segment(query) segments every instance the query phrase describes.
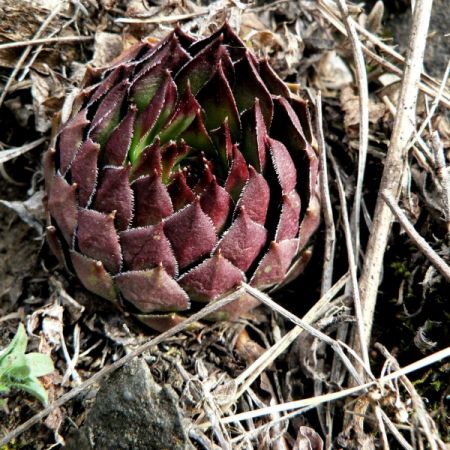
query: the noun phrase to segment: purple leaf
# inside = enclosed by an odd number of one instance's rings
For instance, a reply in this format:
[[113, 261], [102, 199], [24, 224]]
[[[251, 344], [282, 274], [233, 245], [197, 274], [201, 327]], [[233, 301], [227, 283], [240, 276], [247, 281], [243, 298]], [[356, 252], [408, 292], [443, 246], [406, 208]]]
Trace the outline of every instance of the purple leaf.
[[116, 274], [120, 269], [122, 259], [120, 246], [114, 223], [114, 213], [108, 215], [97, 211], [85, 209], [80, 209], [78, 217], [78, 228], [77, 235], [80, 252], [94, 259], [102, 262], [108, 271]]
[[217, 239], [214, 226], [211, 220], [202, 210], [198, 200], [190, 205], [179, 211], [164, 222], [164, 230], [166, 235], [171, 243], [181, 270], [211, 251], [217, 242]]
[[133, 304], [140, 312], [147, 313], [154, 311], [177, 311], [189, 309], [189, 298], [186, 293], [170, 275], [169, 276], [161, 265], [155, 268], [143, 271], [132, 271], [119, 274], [114, 279], [121, 293], [125, 299]]
[[244, 186], [249, 178], [249, 174], [245, 160], [237, 146], [233, 146], [233, 158], [231, 166], [226, 180], [225, 187], [226, 191], [230, 194], [231, 198], [236, 202], [238, 199]]
[[162, 264], [169, 275], [175, 277], [177, 273], [177, 263], [172, 250], [170, 243], [164, 233], [162, 223], [142, 228], [136, 228], [120, 233], [120, 239], [124, 261], [131, 270], [140, 270], [152, 268]]
[[282, 206], [280, 217], [275, 237], [275, 241], [279, 242], [288, 239], [297, 238], [300, 215], [301, 205], [301, 200], [295, 189], [288, 194], [283, 195]]
[[218, 185], [215, 176], [202, 195], [200, 201], [201, 206], [204, 212], [209, 216], [218, 232], [220, 232], [225, 224], [230, 212], [232, 202], [231, 198], [225, 189]]

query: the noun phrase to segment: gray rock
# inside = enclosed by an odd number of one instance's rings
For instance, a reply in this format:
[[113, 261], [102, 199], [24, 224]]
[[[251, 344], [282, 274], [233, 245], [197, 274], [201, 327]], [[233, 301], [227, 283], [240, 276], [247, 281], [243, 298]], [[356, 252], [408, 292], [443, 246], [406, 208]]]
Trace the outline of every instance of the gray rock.
[[183, 425], [181, 414], [177, 406], [178, 396], [170, 386], [159, 387], [153, 379], [146, 363], [140, 359], [136, 359], [115, 372], [103, 383], [96, 397], [95, 403], [88, 415], [84, 425], [67, 439], [66, 450], [114, 450], [118, 449], [147, 450], [183, 450], [192, 448]]

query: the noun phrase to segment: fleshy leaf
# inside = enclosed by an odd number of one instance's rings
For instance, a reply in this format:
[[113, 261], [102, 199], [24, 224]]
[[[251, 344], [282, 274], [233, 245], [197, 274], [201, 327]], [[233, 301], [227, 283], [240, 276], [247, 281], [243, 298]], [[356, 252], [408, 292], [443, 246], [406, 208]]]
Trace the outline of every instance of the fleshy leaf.
[[241, 129], [239, 114], [230, 86], [224, 74], [221, 61], [219, 63], [217, 69], [212, 77], [203, 87], [197, 95], [197, 99], [204, 111], [204, 121], [207, 129], [212, 130], [220, 127], [226, 118], [228, 118], [228, 124], [233, 140], [239, 140]]
[[259, 74], [264, 83], [272, 95], [278, 95], [286, 98], [290, 98], [290, 93], [289, 89], [286, 84], [282, 81], [272, 68], [269, 63], [267, 57], [259, 61]]
[[298, 249], [298, 239], [289, 239], [278, 243], [273, 241], [271, 243], [268, 251], [261, 261], [250, 283], [251, 285], [260, 289], [267, 289], [280, 282], [283, 280], [290, 265]]
[[176, 276], [177, 270], [177, 263], [175, 258], [169, 241], [164, 233], [162, 223], [157, 224], [159, 225], [131, 229], [120, 233], [120, 239], [124, 261], [131, 270], [140, 270], [152, 268], [162, 264], [169, 275]]
[[311, 198], [305, 215], [300, 226], [299, 235], [299, 239], [300, 241], [299, 245], [300, 249], [303, 249], [309, 240], [312, 235], [320, 224], [320, 202], [318, 194], [314, 194]]
[[104, 168], [100, 176], [99, 186], [97, 190], [94, 202], [94, 208], [101, 212], [108, 213], [116, 210], [115, 219], [116, 226], [120, 232], [128, 227], [132, 218], [132, 205], [133, 201], [132, 190], [129, 184], [129, 178], [130, 166], [124, 167], [110, 167]]
[[78, 185], [78, 194], [79, 206], [83, 207], [87, 206], [96, 186], [97, 176], [97, 164], [100, 148], [99, 144], [94, 143], [92, 140], [88, 139], [83, 143], [78, 152], [75, 159], [72, 164], [71, 169], [72, 180]]
[[267, 128], [270, 128], [273, 114], [273, 104], [271, 95], [265, 86], [252, 62], [247, 52], [243, 58], [234, 65], [236, 80], [233, 89], [234, 96], [240, 113], [248, 109], [252, 108], [255, 103], [255, 99], [258, 98], [260, 102], [261, 109]]
[[134, 180], [142, 176], [147, 175], [152, 175], [154, 174], [158, 177], [160, 177], [162, 173], [162, 169], [161, 150], [160, 146], [159, 139], [156, 139], [153, 143], [144, 149], [139, 155], [137, 159], [133, 164], [131, 171], [131, 179]]
[[237, 146], [233, 146], [233, 158], [231, 166], [226, 180], [225, 187], [226, 191], [230, 194], [231, 198], [236, 202], [239, 197], [244, 186], [249, 178], [249, 174], [245, 160]]
[[232, 201], [227, 191], [218, 184], [215, 177], [214, 177], [210, 184], [202, 195], [200, 201], [201, 206], [204, 212], [209, 216], [218, 232], [221, 231], [230, 213]]
[[270, 138], [268, 138], [267, 143], [271, 157], [273, 166], [277, 175], [280, 184], [282, 188], [283, 193], [290, 193], [295, 188], [297, 181], [297, 173], [296, 168], [288, 151], [284, 145], [280, 142]]
[[238, 216], [229, 229], [225, 233], [218, 245], [217, 249], [221, 251], [222, 255], [229, 260], [236, 266], [244, 272], [248, 270], [265, 245], [267, 236], [267, 230], [261, 225], [253, 221], [247, 214], [243, 208], [241, 208]]
[[104, 153], [104, 165], [114, 165], [118, 166], [123, 165], [127, 157], [133, 135], [136, 115], [136, 107], [131, 104], [129, 111], [125, 117], [115, 129], [112, 133], [105, 145]]
[[266, 147], [265, 143], [268, 135], [264, 120], [261, 111], [259, 99], [256, 99], [254, 106], [250, 109], [244, 112], [242, 116], [242, 140], [240, 149], [247, 163], [255, 167], [258, 172], [263, 172], [266, 162]]
[[122, 257], [118, 238], [114, 224], [114, 214], [107, 215], [97, 211], [84, 209], [80, 209], [79, 213], [77, 237], [78, 239], [78, 246], [81, 252], [89, 257], [102, 262], [107, 270], [113, 273], [117, 273], [120, 269]]
[[194, 193], [187, 184], [185, 175], [183, 171], [180, 171], [174, 175], [172, 183], [167, 188], [172, 201], [175, 212], [183, 208], [194, 201], [195, 197]]
[[70, 254], [71, 260], [75, 271], [78, 277], [85, 288], [94, 293], [110, 301], [115, 302], [117, 301], [117, 295], [113, 280], [110, 274], [105, 269], [101, 261], [95, 260], [71, 250]]
[[180, 285], [189, 295], [193, 301], [208, 302], [223, 295], [237, 287], [241, 282], [245, 280], [245, 274], [226, 259], [218, 252], [210, 258], [205, 261], [182, 276], [178, 281]]
[[250, 219], [260, 224], [264, 224], [265, 223], [269, 205], [270, 195], [270, 189], [268, 184], [262, 175], [255, 171], [253, 167], [249, 165], [249, 179], [246, 184], [239, 199], [237, 206], [245, 208], [246, 213]]
[[301, 205], [301, 200], [295, 189], [288, 194], [283, 196], [281, 213], [276, 233], [275, 240], [278, 242], [288, 239], [297, 238]]
[[157, 224], [164, 218], [170, 216], [173, 212], [173, 208], [170, 196], [167, 190], [155, 172], [154, 176], [146, 176], [135, 181], [132, 185], [135, 201], [135, 226], [140, 227]]
[[89, 122], [87, 119], [87, 110], [85, 109], [77, 114], [72, 120], [64, 126], [59, 136], [59, 164], [61, 173], [65, 174], [76, 154], [76, 153], [82, 142], [84, 131]]
[[77, 185], [69, 185], [65, 179], [59, 175], [54, 175], [52, 183], [52, 188], [48, 196], [48, 209], [62, 233], [66, 241], [70, 246], [72, 243], [72, 239], [77, 223], [77, 204], [76, 195]]
[[189, 308], [189, 298], [187, 294], [171, 276], [167, 274], [162, 265], [152, 269], [143, 271], [132, 271], [119, 274], [114, 279], [121, 293], [125, 299], [133, 304], [140, 312], [147, 313], [154, 311], [181, 311]]
[[210, 218], [205, 214], [201, 208], [198, 199], [195, 202], [181, 210], [166, 220], [164, 224], [164, 230], [166, 235], [171, 243], [180, 268], [182, 269], [191, 264], [212, 250], [216, 243], [217, 239], [214, 226]]

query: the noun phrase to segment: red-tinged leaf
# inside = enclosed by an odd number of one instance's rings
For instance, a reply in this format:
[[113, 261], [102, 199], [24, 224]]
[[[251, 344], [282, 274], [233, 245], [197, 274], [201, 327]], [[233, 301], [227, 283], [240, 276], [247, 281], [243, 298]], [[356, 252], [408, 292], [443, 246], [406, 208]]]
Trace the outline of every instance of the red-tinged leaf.
[[212, 130], [220, 127], [226, 118], [228, 118], [228, 124], [232, 137], [235, 141], [240, 139], [241, 127], [239, 113], [229, 84], [224, 74], [221, 61], [219, 61], [217, 69], [212, 77], [202, 88], [197, 95], [197, 99], [204, 111], [204, 121], [207, 129]]
[[193, 202], [196, 197], [194, 193], [190, 188], [187, 183], [185, 175], [183, 171], [179, 171], [173, 176], [172, 180], [173, 180], [167, 188], [171, 199], [174, 210], [177, 211], [183, 208], [187, 205]]
[[300, 215], [301, 205], [300, 197], [295, 190], [283, 196], [281, 214], [276, 232], [275, 239], [278, 242], [288, 239], [297, 238]]
[[120, 291], [124, 298], [135, 306], [140, 312], [147, 313], [154, 311], [181, 311], [189, 308], [189, 298], [186, 293], [170, 275], [169, 276], [161, 265], [155, 268], [143, 271], [132, 271], [119, 274], [114, 279]]
[[101, 261], [97, 261], [87, 257], [75, 251], [71, 251], [70, 254], [72, 263], [75, 271], [80, 281], [86, 289], [112, 302], [117, 302], [117, 294], [112, 277], [105, 269]]
[[166, 70], [165, 78], [163, 80], [160, 89], [158, 90], [149, 104], [139, 117], [135, 129], [135, 133], [130, 154], [130, 159], [133, 163], [147, 144], [153, 142], [154, 138], [165, 124], [169, 117], [173, 113], [177, 96], [177, 89], [168, 70]]
[[270, 195], [270, 189], [268, 184], [262, 175], [255, 171], [253, 167], [249, 165], [249, 179], [244, 188], [237, 204], [237, 208], [245, 208], [246, 213], [250, 219], [262, 225], [265, 223], [269, 205]]
[[267, 230], [261, 225], [253, 221], [248, 215], [245, 210], [241, 208], [238, 216], [223, 236], [217, 247], [221, 252], [223, 256], [229, 260], [236, 266], [244, 272], [248, 270], [265, 245], [267, 237]]
[[135, 181], [132, 185], [135, 201], [135, 213], [134, 222], [137, 227], [141, 227], [149, 225], [154, 225], [158, 223], [164, 218], [170, 216], [173, 212], [173, 208], [170, 196], [166, 188], [158, 177], [155, 172], [154, 176], [146, 176]]
[[318, 159], [311, 146], [307, 141], [298, 117], [294, 110], [286, 99], [280, 98], [274, 98], [275, 112], [271, 132], [273, 137], [283, 143], [288, 148], [297, 168], [298, 172], [297, 176], [298, 180], [298, 190], [304, 204], [308, 203], [312, 188], [312, 186], [315, 186], [318, 169]]
[[178, 24], [177, 24], [174, 29], [174, 33], [178, 40], [181, 46], [186, 50], [197, 40], [190, 35], [184, 32]]
[[177, 172], [179, 168], [179, 163], [188, 155], [191, 150], [183, 141], [178, 143], [172, 141], [167, 144], [161, 149], [162, 159], [162, 177], [163, 181], [167, 183], [171, 178], [172, 173]]
[[258, 266], [250, 283], [251, 285], [260, 289], [265, 290], [281, 282], [284, 278], [298, 249], [298, 239], [290, 239], [279, 242], [271, 242], [268, 252], [265, 255]]
[[230, 194], [231, 198], [236, 202], [240, 196], [241, 192], [249, 177], [249, 174], [245, 160], [237, 146], [233, 146], [233, 158], [231, 166], [226, 180], [225, 187], [226, 191]]
[[269, 63], [267, 57], [259, 61], [259, 74], [265, 85], [268, 89], [272, 95], [278, 95], [286, 98], [290, 98], [291, 94], [289, 89], [285, 83], [281, 79], [272, 68]]
[[78, 149], [81, 145], [85, 128], [90, 123], [87, 119], [87, 110], [85, 109], [81, 111], [69, 122], [65, 124], [59, 136], [58, 149], [59, 147], [59, 167], [62, 174], [65, 174], [75, 156]]
[[189, 295], [192, 300], [203, 302], [209, 302], [233, 290], [245, 280], [245, 276], [243, 272], [236, 267], [218, 252], [210, 258], [205, 261], [182, 276], [178, 281], [180, 285]]
[[124, 164], [128, 154], [133, 135], [136, 115], [136, 106], [131, 105], [126, 116], [114, 130], [111, 134], [105, 145], [103, 160], [104, 165], [111, 165], [120, 166]]
[[231, 197], [229, 195], [226, 190], [219, 185], [214, 177], [213, 179], [200, 198], [200, 203], [203, 210], [211, 219], [218, 233], [221, 231], [226, 222], [230, 212], [232, 203]]
[[160, 140], [162, 144], [172, 140], [176, 140], [192, 123], [195, 119], [200, 108], [200, 105], [192, 94], [189, 85], [180, 98], [174, 112], [171, 117], [167, 120], [167, 124], [160, 133]]
[[108, 214], [113, 211], [116, 211], [115, 222], [118, 230], [121, 231], [127, 229], [132, 219], [133, 207], [133, 194], [129, 182], [129, 178], [130, 166], [124, 167], [110, 167], [104, 168], [100, 175], [99, 186], [96, 193], [93, 207], [97, 210]]
[[228, 123], [228, 119], [225, 119], [222, 125], [217, 130], [212, 130], [210, 134], [212, 139], [215, 146], [218, 151], [220, 158], [221, 166], [227, 173], [229, 165], [233, 158], [233, 143]]
[[119, 65], [114, 69], [111, 72], [98, 86], [92, 94], [87, 105], [89, 107], [94, 103], [104, 96], [112, 89], [122, 80], [127, 78], [131, 74], [132, 66]]
[[179, 135], [179, 139], [185, 141], [189, 146], [198, 150], [204, 151], [209, 157], [214, 157], [215, 149], [208, 132], [205, 127], [200, 109], [197, 109], [195, 117], [192, 123]]
[[297, 170], [287, 148], [280, 142], [274, 139], [268, 138], [267, 143], [273, 166], [282, 190], [283, 194], [288, 194], [294, 189], [297, 183]]
[[[227, 47], [228, 51], [232, 54], [237, 58], [242, 57], [246, 47], [242, 40], [239, 38], [227, 22], [225, 22], [222, 26], [209, 36], [195, 42], [189, 48], [189, 53], [193, 55], [197, 54], [217, 38], [222, 35], [223, 37], [223, 45]], [[235, 56], [234, 52], [238, 52]]]
[[[168, 314], [151, 314], [147, 315], [143, 314], [133, 314], [140, 322], [149, 327], [161, 333], [179, 324], [185, 320], [185, 318], [175, 313]], [[195, 327], [195, 324], [191, 324], [191, 325], [187, 327], [188, 330]]]
[[308, 107], [308, 102], [294, 95], [289, 102], [296, 114], [300, 122], [303, 133], [307, 141], [311, 144], [313, 139], [312, 132], [312, 125], [311, 120], [310, 111]]
[[167, 219], [164, 223], [164, 230], [166, 235], [171, 243], [180, 268], [182, 269], [191, 264], [212, 250], [216, 243], [217, 239], [214, 226], [211, 220], [202, 210], [198, 200], [191, 204]]
[[240, 149], [247, 163], [255, 167], [258, 172], [262, 173], [264, 170], [266, 162], [266, 147], [265, 143], [268, 136], [263, 116], [261, 111], [259, 99], [256, 99], [254, 106], [250, 109], [244, 112], [241, 119], [242, 121], [242, 137]]
[[187, 53], [180, 45], [176, 36], [172, 32], [155, 50], [147, 59], [144, 66], [137, 74], [130, 89], [130, 96], [132, 100], [138, 107], [139, 111], [144, 110], [161, 87], [166, 74], [167, 69], [171, 70], [172, 74], [175, 74], [177, 70], [191, 59]]
[[247, 52], [243, 58], [234, 65], [236, 80], [233, 89], [233, 91], [237, 106], [240, 113], [253, 107], [256, 98], [259, 98], [261, 110], [267, 127], [269, 130], [271, 124], [273, 113], [273, 104], [271, 95], [265, 86], [252, 62], [251, 62]]
[[117, 273], [120, 269], [122, 259], [120, 246], [114, 223], [114, 214], [104, 214], [94, 210], [80, 209], [78, 215], [78, 229], [77, 234], [78, 246], [81, 253], [89, 257], [102, 262], [107, 270], [112, 273]]
[[175, 278], [177, 271], [177, 263], [170, 244], [163, 230], [163, 224], [160, 223], [156, 225], [140, 228], [136, 228], [120, 233], [120, 240], [124, 261], [130, 270], [142, 270], [152, 268], [162, 264], [168, 274]]
[[81, 146], [70, 169], [72, 177], [72, 181], [78, 185], [78, 198], [79, 206], [83, 207], [87, 206], [95, 189], [97, 178], [97, 165], [100, 148], [99, 144], [94, 143], [92, 140], [88, 139]]
[[123, 80], [110, 91], [101, 102], [92, 121], [89, 137], [103, 146], [110, 136], [112, 131], [119, 123], [120, 119], [122, 104], [125, 98], [129, 85], [129, 80]]
[[320, 223], [320, 201], [319, 197], [317, 193], [314, 193], [311, 198], [307, 208], [306, 213], [300, 225], [299, 236], [299, 248], [302, 249], [305, 247], [313, 233], [315, 232], [318, 227]]
[[63, 177], [59, 175], [54, 175], [51, 190], [48, 195], [48, 210], [61, 231], [67, 243], [71, 246], [74, 231], [77, 224], [77, 212], [76, 185], [69, 185]]
[[139, 155], [136, 161], [132, 164], [130, 179], [133, 180], [145, 175], [154, 175], [161, 178], [162, 170], [162, 166], [161, 151], [159, 139], [156, 139], [153, 143], [144, 149]]
[[49, 247], [58, 260], [60, 264], [65, 266], [66, 264], [63, 248], [61, 243], [57, 235], [56, 228], [53, 226], [47, 226], [46, 229], [46, 239]]
[[217, 65], [226, 51], [222, 44], [224, 36], [220, 35], [199, 52], [195, 57], [182, 67], [175, 77], [175, 81], [181, 93], [184, 92], [189, 84], [193, 95], [197, 95], [200, 90], [209, 80], [217, 70]]
[[139, 42], [126, 49], [117, 57], [113, 61], [113, 63], [110, 68], [114, 68], [124, 64], [130, 62], [136, 61], [142, 55], [153, 48], [153, 46], [147, 42]]
[[49, 148], [44, 154], [42, 160], [45, 184], [45, 192], [50, 192], [54, 174], [56, 169], [55, 166], [55, 160], [56, 152], [54, 148]]

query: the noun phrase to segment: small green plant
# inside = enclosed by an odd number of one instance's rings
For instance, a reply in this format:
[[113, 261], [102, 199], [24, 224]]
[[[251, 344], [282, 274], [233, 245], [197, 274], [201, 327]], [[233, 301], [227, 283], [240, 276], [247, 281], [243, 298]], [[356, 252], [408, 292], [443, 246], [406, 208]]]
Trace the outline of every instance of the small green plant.
[[[47, 392], [38, 379], [38, 377], [46, 375], [54, 371], [53, 362], [49, 356], [36, 352], [26, 354], [27, 341], [27, 337], [24, 326], [20, 324], [16, 334], [8, 346], [0, 352], [0, 395], [8, 394], [13, 388], [22, 390], [34, 396], [44, 404], [46, 404], [48, 400]], [[0, 398], [0, 406], [5, 406], [5, 400]]]

